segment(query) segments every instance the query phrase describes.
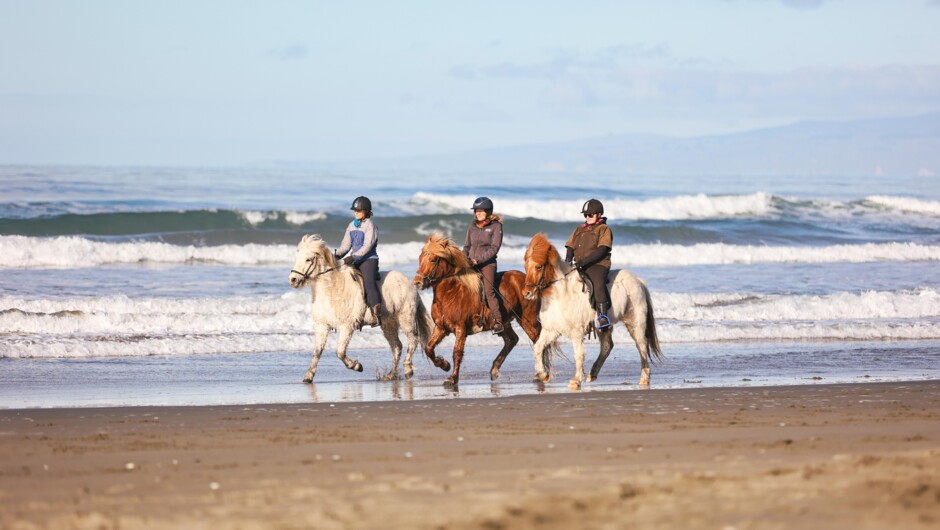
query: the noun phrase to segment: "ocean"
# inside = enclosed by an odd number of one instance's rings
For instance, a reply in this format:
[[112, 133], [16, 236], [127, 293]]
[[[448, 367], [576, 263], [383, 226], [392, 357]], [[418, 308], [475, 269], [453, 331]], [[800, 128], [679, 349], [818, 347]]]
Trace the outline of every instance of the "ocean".
[[[562, 340], [565, 357], [556, 361], [557, 377], [546, 385], [535, 385], [531, 344], [524, 338], [510, 355], [497, 382], [489, 381], [488, 368], [502, 341], [484, 334], [470, 337], [459, 390], [442, 388], [444, 375], [416, 352], [414, 379], [382, 382], [392, 358], [380, 331], [367, 328], [353, 337], [349, 353], [366, 367], [362, 373], [348, 371], [334, 356], [332, 334], [313, 385], [301, 384], [313, 343], [309, 290], [293, 290], [287, 282], [297, 243], [304, 234], [319, 234], [335, 248], [350, 217], [349, 205], [358, 194], [371, 197], [380, 234], [380, 267], [413, 276], [424, 237], [440, 231], [462, 243], [475, 196], [488, 195], [505, 221], [499, 269], [521, 269], [525, 246], [540, 231], [560, 247], [582, 219], [580, 205], [591, 196], [602, 200], [614, 235], [613, 267], [628, 269], [645, 280], [651, 292], [665, 360], [653, 366], [652, 388], [778, 385], [940, 379], [940, 177], [928, 174], [903, 178], [882, 176], [774, 177], [521, 173], [494, 174], [317, 170], [298, 168], [145, 168], [0, 166], [0, 408], [144, 405], [188, 405], [463, 398], [565, 391], [573, 369], [570, 344]], [[624, 327], [615, 328], [615, 348], [598, 381], [585, 384], [583, 392], [639, 388], [639, 356]], [[449, 360], [453, 341], [447, 338], [436, 350]], [[593, 362], [599, 344], [590, 340], [588, 362]], [[430, 308], [431, 292], [421, 296]]]

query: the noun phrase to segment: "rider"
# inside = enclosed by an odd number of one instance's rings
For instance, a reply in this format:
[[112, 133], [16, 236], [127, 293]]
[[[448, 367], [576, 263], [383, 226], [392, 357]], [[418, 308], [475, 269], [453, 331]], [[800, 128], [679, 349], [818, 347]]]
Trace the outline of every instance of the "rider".
[[490, 310], [492, 321], [492, 330], [494, 334], [499, 334], [504, 332], [497, 296], [494, 288], [497, 270], [497, 254], [500, 249], [502, 240], [502, 217], [493, 213], [493, 202], [487, 197], [479, 197], [473, 202], [474, 220], [468, 228], [465, 244], [463, 250], [474, 269], [481, 273], [483, 277], [483, 288], [487, 304]]
[[598, 314], [595, 324], [598, 331], [612, 326], [608, 316], [611, 306], [607, 280], [611, 265], [612, 233], [603, 216], [603, 204], [598, 200], [592, 198], [584, 203], [581, 211], [586, 221], [576, 228], [566, 243], [566, 262], [570, 265], [574, 264], [580, 273], [585, 274], [589, 277], [594, 287], [594, 297]]
[[[370, 199], [364, 196], [359, 196], [354, 200], [350, 209], [354, 211], [354, 219], [347, 227], [341, 244], [335, 255], [337, 260], [341, 260], [348, 266], [355, 266], [362, 274], [367, 303], [372, 311], [373, 316], [370, 324], [373, 328], [381, 324], [380, 312], [382, 303], [381, 292], [378, 284], [379, 276], [379, 258], [377, 253], [378, 237], [378, 228], [372, 220], [372, 207]], [[349, 255], [344, 257], [348, 251]]]

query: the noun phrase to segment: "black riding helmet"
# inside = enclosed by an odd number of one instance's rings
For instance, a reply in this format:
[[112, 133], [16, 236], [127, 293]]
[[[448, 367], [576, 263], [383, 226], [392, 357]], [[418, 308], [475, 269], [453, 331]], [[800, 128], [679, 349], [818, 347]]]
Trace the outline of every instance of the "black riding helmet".
[[484, 197], [479, 197], [475, 200], [471, 209], [475, 211], [476, 210], [481, 209], [485, 211], [489, 214], [492, 213], [494, 207], [492, 201], [488, 197], [482, 196]]
[[360, 196], [355, 198], [350, 209], [353, 210], [358, 210], [371, 211], [372, 207], [371, 202], [369, 198], [364, 196]]
[[598, 200], [592, 198], [585, 202], [582, 208], [581, 214], [590, 215], [598, 214], [603, 215], [604, 211], [603, 204]]

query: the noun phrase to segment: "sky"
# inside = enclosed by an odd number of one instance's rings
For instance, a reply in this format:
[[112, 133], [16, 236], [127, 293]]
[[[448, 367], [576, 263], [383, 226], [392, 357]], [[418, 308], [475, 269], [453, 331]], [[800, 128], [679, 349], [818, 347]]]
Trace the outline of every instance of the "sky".
[[489, 1], [204, 1], [0, 0], [0, 164], [237, 165], [277, 162], [323, 162], [432, 154], [636, 133], [685, 137], [729, 133], [808, 120], [833, 121], [916, 115], [940, 110], [940, 0], [837, 0]]

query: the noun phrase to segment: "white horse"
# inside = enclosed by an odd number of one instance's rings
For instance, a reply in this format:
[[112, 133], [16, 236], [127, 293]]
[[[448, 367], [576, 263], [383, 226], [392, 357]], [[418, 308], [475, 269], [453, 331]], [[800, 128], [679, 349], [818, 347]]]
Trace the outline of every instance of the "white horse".
[[[561, 260], [559, 253], [544, 234], [535, 234], [525, 254], [526, 286], [524, 296], [529, 299], [541, 298], [540, 320], [542, 328], [538, 341], [534, 345], [535, 369], [540, 380], [547, 382], [550, 378], [547, 361], [544, 357], [545, 348], [561, 335], [567, 336], [573, 343], [576, 372], [568, 387], [579, 390], [584, 379], [583, 367], [585, 356], [583, 341], [585, 334], [590, 330], [596, 316], [581, 276]], [[635, 342], [640, 355], [642, 367], [640, 385], [647, 386], [650, 381], [649, 355], [651, 350], [657, 360], [662, 358], [656, 331], [652, 301], [645, 283], [626, 270], [611, 270], [609, 276], [612, 308], [608, 315], [612, 323], [623, 322]], [[591, 370], [588, 381], [597, 379], [602, 366], [613, 347], [612, 330], [608, 328], [598, 333], [601, 344], [601, 351]]]
[[[361, 372], [363, 368], [359, 361], [347, 357], [346, 350], [354, 330], [360, 329], [367, 318], [371, 318], [371, 310], [366, 303], [361, 275], [357, 268], [337, 263], [333, 253], [318, 235], [307, 235], [299, 242], [294, 265], [289, 276], [290, 286], [297, 288], [310, 284], [312, 295], [312, 315], [316, 337], [311, 362], [303, 380], [306, 384], [312, 382], [329, 333], [332, 329], [339, 330], [336, 354], [347, 368]], [[412, 282], [401, 272], [391, 271], [380, 275], [380, 287], [383, 299], [381, 329], [392, 350], [394, 366], [390, 377], [397, 379], [402, 346], [398, 336], [399, 330], [404, 330], [408, 343], [404, 364], [405, 378], [413, 376], [413, 353], [419, 345], [423, 348], [431, 334], [433, 323]]]

